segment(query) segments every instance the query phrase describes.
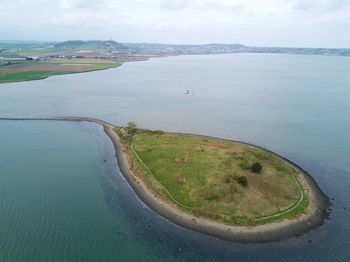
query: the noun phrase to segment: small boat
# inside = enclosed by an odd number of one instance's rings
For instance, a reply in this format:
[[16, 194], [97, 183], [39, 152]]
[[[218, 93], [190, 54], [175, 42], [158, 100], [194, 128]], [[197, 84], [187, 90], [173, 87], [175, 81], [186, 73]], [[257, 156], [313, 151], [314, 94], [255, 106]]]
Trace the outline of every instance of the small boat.
[[190, 91], [188, 89], [186, 93], [185, 92], [186, 95], [190, 94]]

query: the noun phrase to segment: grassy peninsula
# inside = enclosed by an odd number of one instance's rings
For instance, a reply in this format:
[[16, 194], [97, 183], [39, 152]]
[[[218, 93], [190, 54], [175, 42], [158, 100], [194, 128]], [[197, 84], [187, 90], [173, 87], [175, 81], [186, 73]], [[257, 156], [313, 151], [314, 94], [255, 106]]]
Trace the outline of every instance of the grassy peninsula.
[[263, 149], [245, 144], [231, 141], [208, 137], [137, 129], [132, 123], [128, 127], [115, 130], [122, 139], [127, 157], [133, 171], [147, 186], [156, 195], [171, 205], [197, 217], [203, 217], [223, 223], [233, 225], [254, 225], [265, 224], [287, 218], [294, 218], [306, 212], [308, 204], [308, 196], [305, 185], [300, 179], [300, 171], [279, 157]]

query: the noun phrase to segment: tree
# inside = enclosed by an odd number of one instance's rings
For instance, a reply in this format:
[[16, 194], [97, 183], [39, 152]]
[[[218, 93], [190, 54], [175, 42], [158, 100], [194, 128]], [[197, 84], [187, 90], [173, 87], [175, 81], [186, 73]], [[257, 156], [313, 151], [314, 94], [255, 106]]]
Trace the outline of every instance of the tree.
[[137, 126], [135, 122], [131, 121], [127, 123], [129, 124], [128, 125], [127, 129], [129, 134], [135, 134], [137, 130]]
[[263, 167], [262, 166], [259, 162], [255, 162], [251, 167], [252, 172], [255, 173], [261, 173]]

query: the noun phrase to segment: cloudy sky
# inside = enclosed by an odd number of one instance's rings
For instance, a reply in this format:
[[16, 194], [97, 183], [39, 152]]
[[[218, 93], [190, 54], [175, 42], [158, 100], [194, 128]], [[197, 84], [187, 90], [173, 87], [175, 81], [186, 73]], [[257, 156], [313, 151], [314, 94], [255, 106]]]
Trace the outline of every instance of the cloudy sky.
[[350, 0], [0, 0], [0, 40], [57, 40], [80, 39], [107, 39], [111, 36], [115, 41], [126, 42], [147, 42], [196, 44], [203, 43], [238, 43], [257, 46], [333, 47], [345, 47], [350, 48]]

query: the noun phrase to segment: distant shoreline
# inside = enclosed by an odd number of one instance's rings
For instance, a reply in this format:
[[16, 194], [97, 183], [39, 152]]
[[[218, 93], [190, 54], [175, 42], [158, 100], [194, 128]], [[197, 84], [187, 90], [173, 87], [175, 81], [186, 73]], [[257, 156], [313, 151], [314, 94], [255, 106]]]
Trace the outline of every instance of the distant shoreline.
[[[350, 55], [321, 54], [299, 53], [286, 53], [280, 52], [282, 53], [276, 52], [277, 53], [271, 52], [236, 52], [228, 53], [222, 52], [224, 53], [174, 53], [162, 54], [146, 56], [140, 56], [137, 60], [117, 61], [113, 62], [116, 64], [103, 68], [90, 69], [79, 71], [46, 71], [48, 70], [38, 71], [41, 73], [36, 76], [24, 76], [27, 78], [9, 79], [11, 80], [5, 79], [6, 80], [1, 79], [2, 75], [0, 73], [0, 85], [5, 84], [24, 82], [40, 80], [46, 79], [52, 76], [56, 76], [76, 74], [93, 72], [95, 71], [99, 71], [116, 68], [120, 67], [126, 63], [133, 62], [138, 62], [147, 61], [151, 59], [158, 58], [170, 57], [181, 56], [190, 56], [213, 55], [237, 55], [241, 54], [262, 55], [268, 54], [273, 55], [298, 55], [327, 56], [346, 57], [350, 57]], [[25, 73], [26, 71], [21, 72], [16, 73]], [[101, 59], [102, 62], [105, 59]], [[32, 71], [27, 71], [30, 73]]]
[[[127, 159], [122, 145], [118, 136], [113, 130], [116, 126], [110, 124], [104, 121], [92, 118], [84, 117], [58, 117], [56, 118], [0, 118], [0, 120], [45, 120], [68, 121], [83, 122], [83, 121], [96, 123], [102, 126], [105, 132], [111, 140], [114, 146], [116, 158], [120, 169], [123, 175], [127, 180], [139, 198], [152, 209], [160, 215], [179, 225], [192, 230], [214, 236], [221, 239], [247, 243], [266, 242], [277, 241], [301, 235], [323, 224], [328, 212], [329, 202], [329, 198], [324, 194], [315, 181], [307, 172], [297, 165], [289, 160], [269, 150], [252, 144], [235, 141], [236, 142], [263, 149], [280, 158], [290, 165], [299, 170], [301, 174], [299, 177], [304, 185], [309, 189], [308, 194], [309, 205], [307, 213], [293, 219], [285, 219], [281, 221], [255, 226], [237, 226], [224, 224], [204, 218], [196, 217], [185, 212], [165, 202], [148, 189], [142, 180], [133, 173]], [[210, 136], [201, 136], [205, 138]], [[233, 141], [227, 139], [221, 140]]]

